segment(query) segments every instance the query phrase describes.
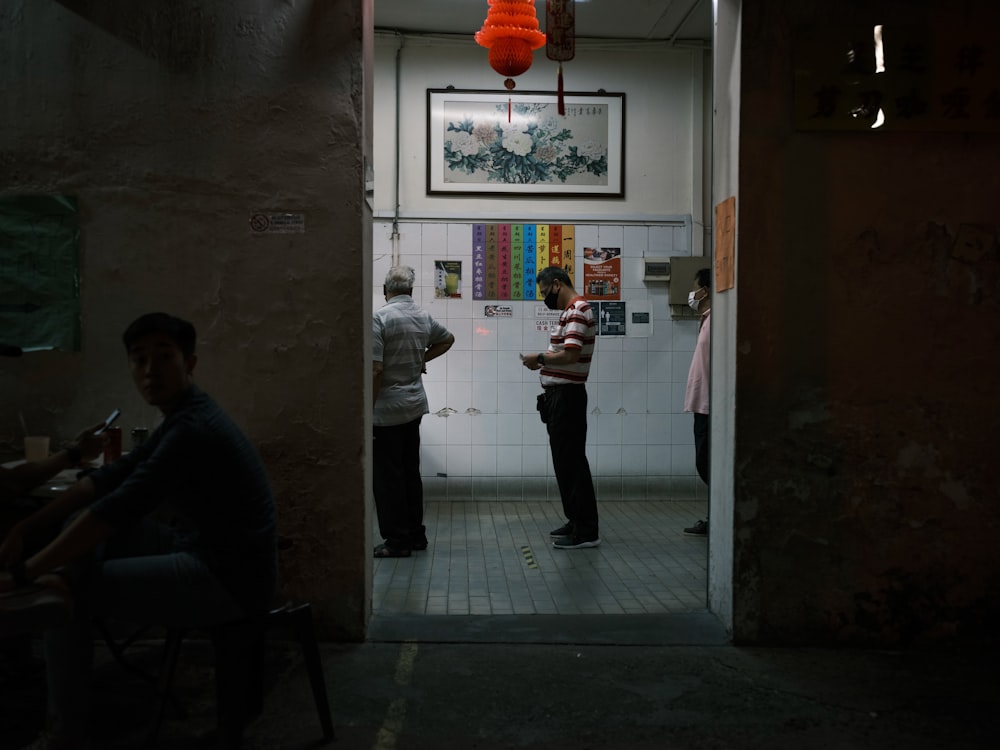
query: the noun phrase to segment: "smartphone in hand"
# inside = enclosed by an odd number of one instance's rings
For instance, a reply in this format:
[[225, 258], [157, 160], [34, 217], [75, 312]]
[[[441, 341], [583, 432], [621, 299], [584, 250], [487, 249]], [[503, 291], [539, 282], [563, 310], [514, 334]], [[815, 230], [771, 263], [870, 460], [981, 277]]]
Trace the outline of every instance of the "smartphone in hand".
[[115, 408], [108, 416], [105, 420], [102, 427], [95, 431], [95, 436], [100, 435], [108, 429], [119, 417], [121, 413], [119, 409]]

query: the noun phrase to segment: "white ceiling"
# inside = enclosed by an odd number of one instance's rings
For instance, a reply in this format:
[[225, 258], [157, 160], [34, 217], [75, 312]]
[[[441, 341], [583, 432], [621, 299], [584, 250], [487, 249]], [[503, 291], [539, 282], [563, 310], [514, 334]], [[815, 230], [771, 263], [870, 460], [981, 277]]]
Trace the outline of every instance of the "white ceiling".
[[[576, 0], [576, 37], [582, 38], [664, 40], [695, 40], [712, 41], [712, 0]], [[407, 32], [473, 34], [480, 29], [489, 9], [487, 0], [374, 0], [375, 28]], [[535, 0], [541, 30], [545, 29], [545, 0]]]

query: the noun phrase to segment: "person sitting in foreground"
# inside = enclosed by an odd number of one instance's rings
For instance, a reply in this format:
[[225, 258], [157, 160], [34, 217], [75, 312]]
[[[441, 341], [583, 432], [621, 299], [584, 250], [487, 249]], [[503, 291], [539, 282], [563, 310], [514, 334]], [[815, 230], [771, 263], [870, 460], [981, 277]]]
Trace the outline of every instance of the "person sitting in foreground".
[[[135, 320], [123, 334], [132, 380], [145, 401], [163, 411], [164, 420], [147, 441], [117, 461], [94, 471], [13, 529], [0, 547], [0, 562], [10, 566], [0, 577], [0, 594], [35, 581], [65, 588], [74, 599], [75, 615], [69, 624], [44, 632], [48, 693], [48, 728], [32, 746], [38, 750], [74, 750], [87, 746], [89, 678], [93, 641], [90, 623], [94, 617], [167, 626], [209, 626], [234, 621], [266, 611], [276, 586], [277, 566], [275, 508], [267, 474], [255, 447], [216, 402], [193, 383], [196, 333], [193, 324], [164, 313], [150, 313]], [[22, 560], [22, 539], [34, 526], [65, 518], [80, 510], [55, 539], [36, 554]], [[150, 517], [150, 513], [165, 503], [177, 521], [169, 526]]]

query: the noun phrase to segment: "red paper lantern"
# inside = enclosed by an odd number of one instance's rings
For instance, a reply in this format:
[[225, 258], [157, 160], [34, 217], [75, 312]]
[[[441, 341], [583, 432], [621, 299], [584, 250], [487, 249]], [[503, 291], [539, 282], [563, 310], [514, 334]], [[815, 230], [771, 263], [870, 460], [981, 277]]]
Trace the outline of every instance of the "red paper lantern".
[[480, 45], [489, 49], [488, 59], [492, 68], [502, 75], [508, 76], [504, 86], [512, 90], [515, 84], [511, 77], [519, 75], [529, 69], [533, 60], [533, 51], [545, 45], [546, 35], [540, 31], [533, 0], [488, 0], [490, 8], [482, 29], [475, 34], [475, 41]]

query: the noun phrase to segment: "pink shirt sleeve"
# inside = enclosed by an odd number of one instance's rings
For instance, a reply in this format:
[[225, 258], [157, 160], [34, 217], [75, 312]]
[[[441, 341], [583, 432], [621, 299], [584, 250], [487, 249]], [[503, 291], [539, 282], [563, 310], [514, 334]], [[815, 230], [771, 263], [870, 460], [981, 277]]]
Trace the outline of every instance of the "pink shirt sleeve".
[[684, 411], [702, 414], [709, 414], [709, 394], [710, 388], [709, 371], [710, 349], [710, 311], [704, 315], [700, 326], [695, 350], [692, 359], [685, 394]]

